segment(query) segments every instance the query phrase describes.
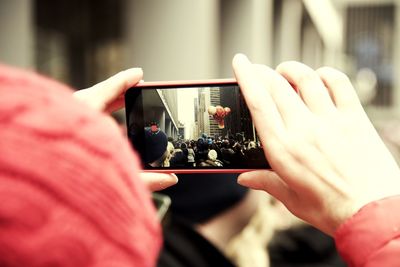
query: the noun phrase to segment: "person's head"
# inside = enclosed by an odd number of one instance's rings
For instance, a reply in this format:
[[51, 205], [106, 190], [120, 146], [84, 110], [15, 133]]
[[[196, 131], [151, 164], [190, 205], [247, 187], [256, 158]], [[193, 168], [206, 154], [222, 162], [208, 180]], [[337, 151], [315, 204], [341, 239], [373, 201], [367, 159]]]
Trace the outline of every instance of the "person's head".
[[181, 143], [180, 147], [183, 151], [183, 149], [187, 149], [187, 144], [185, 143]]
[[216, 161], [218, 156], [216, 151], [213, 149], [211, 149], [208, 153], [208, 158], [213, 161]]
[[[225, 174], [215, 173], [204, 174], [200, 173], [192, 173], [190, 174], [178, 174], [179, 183], [162, 191], [166, 195], [170, 196], [172, 201], [170, 211], [172, 216], [177, 216], [192, 224], [200, 224], [211, 220], [233, 207], [244, 199], [248, 192], [248, 188], [241, 186], [237, 183], [237, 174], [223, 173]], [[202, 162], [199, 163], [200, 167]]]
[[71, 90], [58, 83], [32, 73], [11, 68], [0, 65], [0, 255], [0, 266], [154, 266], [161, 242], [160, 231], [154, 208], [150, 200], [150, 195], [142, 181], [138, 177], [138, 159], [132, 152], [128, 143], [115, 123], [108, 117], [90, 109], [84, 104], [73, 98]]
[[229, 148], [230, 143], [229, 142], [229, 141], [225, 139], [224, 141], [223, 139], [222, 146], [224, 148]]
[[145, 146], [146, 148], [144, 162], [145, 160], [145, 164], [148, 164], [154, 167], [161, 166], [164, 161], [167, 157], [169, 153], [168, 148], [167, 150], [168, 144], [168, 140], [166, 134], [162, 130], [157, 127], [151, 126], [153, 127], [145, 127]]
[[200, 151], [206, 151], [208, 149], [208, 145], [204, 139], [200, 138], [199, 140], [198, 138], [197, 145], [197, 149]]
[[174, 149], [179, 149], [181, 144], [177, 141], [177, 142], [174, 143]]

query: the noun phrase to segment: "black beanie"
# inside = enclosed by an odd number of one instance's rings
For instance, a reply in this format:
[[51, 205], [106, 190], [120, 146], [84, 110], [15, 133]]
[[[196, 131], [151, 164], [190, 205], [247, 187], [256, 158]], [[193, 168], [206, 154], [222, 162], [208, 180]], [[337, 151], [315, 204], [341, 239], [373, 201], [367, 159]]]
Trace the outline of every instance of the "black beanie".
[[200, 223], [208, 220], [226, 210], [239, 202], [245, 196], [248, 191], [247, 188], [237, 184], [237, 174], [178, 174], [179, 182], [180, 183], [161, 192], [171, 197], [172, 202], [170, 208], [173, 215], [178, 216], [192, 223]]
[[167, 148], [168, 143], [166, 134], [158, 128], [153, 126], [151, 127], [146, 127], [145, 130], [145, 145], [146, 149], [145, 154], [145, 163], [151, 163], [161, 158], [165, 152]]

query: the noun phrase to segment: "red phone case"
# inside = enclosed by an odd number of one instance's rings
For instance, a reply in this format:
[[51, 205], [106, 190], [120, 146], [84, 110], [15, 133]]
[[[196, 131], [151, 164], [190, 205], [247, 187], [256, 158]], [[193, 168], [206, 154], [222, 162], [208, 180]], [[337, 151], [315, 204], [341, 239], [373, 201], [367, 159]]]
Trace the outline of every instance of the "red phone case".
[[[183, 88], [192, 86], [207, 87], [207, 85], [213, 86], [224, 85], [230, 86], [231, 85], [237, 85], [236, 79], [231, 78], [229, 79], [222, 79], [200, 80], [192, 80], [170, 81], [142, 82], [138, 83], [135, 87], [129, 90], [135, 90], [135, 88], [145, 88], [149, 87], [152, 88], [156, 87], [165, 88], [172, 88], [176, 86], [178, 88]], [[210, 168], [204, 167], [197, 169], [190, 167], [186, 169], [182, 168], [173, 169], [175, 168], [169, 168], [147, 169], [143, 168], [143, 172], [168, 173], [241, 173], [250, 171], [258, 169], [254, 168], [217, 168]]]

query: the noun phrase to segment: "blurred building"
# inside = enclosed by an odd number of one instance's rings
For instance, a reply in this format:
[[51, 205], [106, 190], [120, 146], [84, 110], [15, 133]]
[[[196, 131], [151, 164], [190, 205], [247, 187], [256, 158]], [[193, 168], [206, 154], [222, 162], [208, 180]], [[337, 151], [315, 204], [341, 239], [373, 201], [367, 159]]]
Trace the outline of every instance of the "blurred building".
[[256, 141], [255, 130], [252, 123], [250, 113], [245, 104], [245, 101], [239, 90], [235, 87], [226, 87], [225, 90], [221, 90], [221, 103], [224, 107], [228, 107], [232, 110], [229, 115], [225, 117], [225, 127], [223, 130], [223, 136], [235, 139], [236, 140], [241, 139], [241, 141], [246, 140], [251, 140]]
[[197, 121], [197, 129], [198, 131], [195, 136], [197, 138], [201, 137], [203, 133], [204, 134], [209, 135], [210, 131], [210, 121], [208, 112], [208, 108], [211, 104], [210, 97], [210, 88], [199, 88], [198, 95], [198, 109], [196, 121]]
[[178, 139], [184, 139], [185, 135], [185, 126], [180, 122], [178, 122]]
[[396, 0], [187, 0], [148, 0], [144, 1], [138, 0], [1, 0], [0, 5], [0, 61], [13, 65], [31, 68], [65, 82], [76, 88], [87, 87], [122, 69], [133, 66], [143, 66], [146, 80], [203, 79], [232, 77], [231, 60], [236, 52], [246, 53], [253, 61], [274, 67], [283, 60], [299, 60], [315, 68], [325, 65], [335, 66], [347, 73], [354, 83], [370, 115], [377, 123], [388, 118], [397, 118], [400, 114], [400, 8], [400, 1]]
[[199, 125], [199, 98], [194, 98], [193, 102], [194, 108], [194, 121], [193, 125], [189, 126], [188, 125], [189, 129], [190, 130], [185, 132], [190, 132], [190, 135], [189, 135], [185, 137], [186, 139], [197, 140], [199, 135], [200, 130], [198, 129], [200, 128]]
[[[210, 88], [210, 105], [214, 106], [221, 105], [220, 89], [217, 87], [212, 87], [214, 88]], [[213, 137], [222, 135], [222, 131], [219, 127], [217, 122], [208, 115], [209, 116], [210, 123], [210, 127], [209, 136]], [[207, 114], [208, 114], [208, 110], [207, 109]]]
[[[156, 90], [144, 90], [142, 94], [143, 107], [145, 108], [143, 111], [144, 122], [145, 126], [150, 126], [155, 123], [161, 130], [165, 132], [168, 137], [171, 137], [176, 140], [179, 136], [180, 127], [177, 116], [177, 90], [162, 90], [158, 89]], [[135, 118], [130, 118], [133, 120]]]

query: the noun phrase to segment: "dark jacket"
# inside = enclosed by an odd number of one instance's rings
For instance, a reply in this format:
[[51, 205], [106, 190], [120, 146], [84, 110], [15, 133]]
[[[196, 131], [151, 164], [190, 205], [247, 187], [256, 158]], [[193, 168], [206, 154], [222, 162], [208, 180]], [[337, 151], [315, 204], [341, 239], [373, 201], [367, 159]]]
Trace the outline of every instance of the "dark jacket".
[[160, 267], [216, 267], [214, 266], [223, 267], [235, 267], [219, 250], [203, 237], [195, 231], [191, 224], [182, 219], [173, 218], [168, 222], [164, 224], [164, 246], [162, 251], [161, 251], [157, 266]]

